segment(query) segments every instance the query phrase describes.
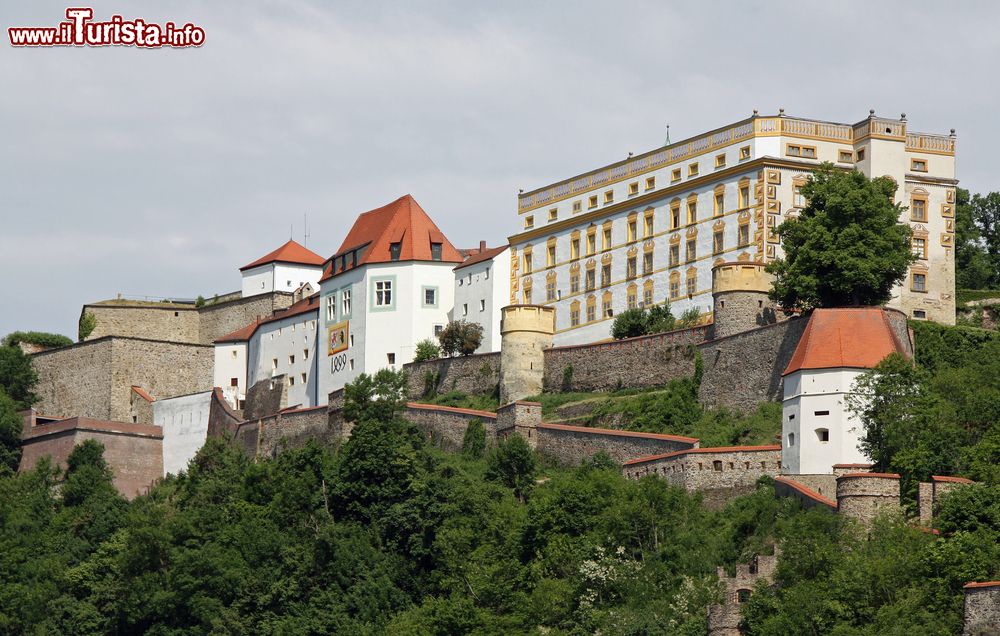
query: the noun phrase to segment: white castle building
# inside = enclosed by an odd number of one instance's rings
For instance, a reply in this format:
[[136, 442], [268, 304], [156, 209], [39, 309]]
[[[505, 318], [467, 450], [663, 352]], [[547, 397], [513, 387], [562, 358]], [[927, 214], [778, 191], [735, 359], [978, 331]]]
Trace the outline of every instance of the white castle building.
[[463, 320], [481, 325], [483, 329], [482, 343], [475, 353], [500, 351], [501, 340], [500, 327], [501, 310], [507, 303], [510, 267], [510, 251], [507, 245], [488, 249], [484, 240], [480, 245], [478, 253], [471, 255], [463, 262], [454, 268], [454, 310], [451, 316], [453, 320]]
[[510, 303], [539, 304], [556, 308], [556, 345], [607, 340], [614, 315], [628, 308], [670, 302], [676, 316], [692, 307], [707, 315], [711, 310], [711, 269], [716, 262], [737, 261], [770, 262], [781, 253], [775, 227], [806, 205], [799, 189], [821, 161], [846, 169], [856, 169], [869, 176], [889, 176], [897, 182], [896, 202], [908, 207], [899, 220], [913, 228], [913, 250], [919, 257], [889, 304], [913, 318], [954, 323], [954, 228], [955, 192], [954, 135], [934, 135], [909, 132], [906, 119], [884, 119], [872, 114], [853, 125], [788, 117], [783, 114], [753, 117], [520, 195], [517, 207], [523, 231], [511, 237]]

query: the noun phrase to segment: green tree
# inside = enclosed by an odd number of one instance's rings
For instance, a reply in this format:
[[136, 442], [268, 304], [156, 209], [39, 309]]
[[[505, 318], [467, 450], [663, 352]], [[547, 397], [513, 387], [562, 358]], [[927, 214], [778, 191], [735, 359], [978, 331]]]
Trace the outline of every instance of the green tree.
[[438, 339], [441, 344], [441, 351], [448, 355], [454, 356], [461, 355], [469, 355], [475, 352], [482, 342], [483, 330], [482, 326], [477, 323], [471, 323], [464, 320], [450, 321], [438, 335]]
[[80, 318], [78, 328], [78, 338], [79, 342], [84, 342], [93, 332], [97, 325], [96, 317], [92, 312], [84, 311]]
[[346, 419], [351, 422], [376, 421], [386, 422], [395, 418], [405, 405], [405, 394], [408, 384], [405, 372], [388, 369], [381, 369], [373, 376], [362, 373], [352, 382], [345, 385], [344, 392], [344, 405], [343, 412]]
[[15, 402], [5, 392], [0, 386], [0, 478], [7, 474], [13, 473], [17, 471], [21, 455], [20, 444], [23, 424], [21, 418], [18, 414]]
[[527, 442], [522, 436], [516, 434], [505, 440], [501, 441], [495, 449], [488, 455], [486, 475], [487, 479], [498, 482], [514, 490], [515, 495], [523, 501], [533, 486], [538, 467], [534, 454]]
[[835, 169], [829, 164], [822, 164], [801, 189], [808, 203], [797, 218], [788, 219], [778, 227], [785, 255], [769, 264], [767, 270], [775, 276], [771, 297], [785, 307], [802, 309], [848, 305], [882, 305], [890, 299], [892, 288], [903, 279], [909, 265], [916, 258], [911, 252], [909, 227], [898, 222], [903, 207], [892, 202], [896, 189], [896, 183], [887, 177], [869, 179], [858, 171], [844, 172]]
[[416, 344], [414, 361], [419, 362], [436, 359], [440, 357], [441, 350], [439, 345], [430, 339], [424, 339]]
[[21, 342], [51, 348], [62, 347], [72, 345], [73, 341], [68, 337], [58, 334], [30, 331], [31, 332], [16, 331], [6, 335], [0, 343], [3, 346], [16, 346]]
[[955, 249], [956, 289], [987, 289], [996, 285], [996, 270], [995, 263], [987, 253], [983, 245], [982, 236], [976, 221], [976, 209], [973, 205], [969, 191], [959, 187], [956, 192], [955, 225]]
[[[674, 329], [679, 326], [684, 327], [689, 325], [685, 323], [680, 325], [671, 312], [669, 304], [642, 308], [627, 309], [615, 317], [612, 326], [612, 338], [621, 339], [656, 333], [666, 332]], [[695, 312], [697, 318], [697, 310]]]
[[16, 402], [17, 409], [29, 408], [37, 399], [33, 391], [37, 381], [37, 374], [32, 366], [31, 359], [18, 346], [0, 346], [0, 386], [6, 394]]
[[468, 425], [463, 439], [462, 450], [463, 454], [477, 459], [483, 457], [486, 449], [486, 434], [484, 425], [480, 418], [473, 418]]

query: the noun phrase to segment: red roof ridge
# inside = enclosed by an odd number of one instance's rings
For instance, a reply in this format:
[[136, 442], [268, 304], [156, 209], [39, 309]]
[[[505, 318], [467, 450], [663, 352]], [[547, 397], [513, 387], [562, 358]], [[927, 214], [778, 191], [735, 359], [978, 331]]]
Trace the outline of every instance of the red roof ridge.
[[462, 262], [453, 268], [457, 270], [474, 264], [488, 260], [500, 254], [509, 248], [509, 245], [504, 245], [492, 248], [488, 248], [471, 255]]
[[153, 402], [156, 400], [149, 393], [140, 387], [132, 384], [131, 389], [142, 398], [148, 402]]
[[715, 447], [703, 447], [677, 450], [666, 453], [641, 457], [626, 462], [622, 465], [631, 465], [636, 464], [690, 454], [706, 454], [714, 452], [747, 452], [770, 451], [781, 450], [781, 445], [764, 445], [760, 446], [737, 446]]
[[826, 497], [805, 485], [787, 476], [779, 475], [774, 478], [774, 480], [786, 484], [809, 498], [829, 506], [834, 509], [838, 509], [838, 504], [836, 501]]
[[651, 439], [659, 439], [684, 442], [689, 443], [699, 443], [700, 439], [674, 435], [622, 430], [560, 424], [553, 422], [537, 424], [537, 428], [548, 428], [558, 430], [598, 434], [613, 435], [628, 437], [639, 437]]
[[1000, 586], [1000, 581], [986, 581], [982, 582], [971, 582], [967, 583], [962, 587], [965, 589], [992, 587]]
[[278, 248], [258, 259], [240, 268], [241, 271], [272, 263], [281, 262], [321, 267], [326, 259], [293, 240], [289, 240]]
[[413, 402], [407, 402], [405, 407], [420, 410], [437, 410], [455, 413], [473, 415], [494, 419], [498, 416], [493, 412], [464, 408]]
[[866, 306], [860, 307], [819, 308], [812, 311], [805, 329], [782, 375], [808, 369], [859, 368], [864, 369], [873, 368], [891, 353], [906, 353], [906, 349], [896, 335], [882, 307]]
[[935, 482], [946, 482], [951, 483], [972, 484], [976, 483], [974, 481], [969, 479], [960, 477], [952, 476], [942, 476], [934, 475], [930, 478]]
[[839, 478], [851, 478], [870, 477], [890, 479], [900, 479], [900, 475], [895, 473], [885, 473], [863, 472], [856, 473], [848, 473], [837, 476]]

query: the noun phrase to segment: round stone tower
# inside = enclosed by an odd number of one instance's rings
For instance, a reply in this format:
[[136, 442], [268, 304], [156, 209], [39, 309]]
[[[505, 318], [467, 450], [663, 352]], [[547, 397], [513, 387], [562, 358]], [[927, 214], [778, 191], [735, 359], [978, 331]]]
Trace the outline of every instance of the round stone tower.
[[892, 473], [843, 473], [837, 477], [836, 493], [839, 513], [860, 520], [863, 525], [869, 525], [881, 511], [900, 511], [900, 475]]
[[728, 262], [716, 264], [713, 268], [713, 296], [714, 312], [712, 338], [719, 338], [777, 322], [779, 313], [774, 303], [769, 299], [768, 294], [772, 287], [773, 277], [765, 271], [764, 263], [748, 262]]
[[502, 308], [501, 330], [500, 403], [504, 405], [542, 392], [544, 369], [544, 359], [543, 350], [552, 346], [553, 336], [555, 328], [555, 308], [532, 305], [514, 305]]

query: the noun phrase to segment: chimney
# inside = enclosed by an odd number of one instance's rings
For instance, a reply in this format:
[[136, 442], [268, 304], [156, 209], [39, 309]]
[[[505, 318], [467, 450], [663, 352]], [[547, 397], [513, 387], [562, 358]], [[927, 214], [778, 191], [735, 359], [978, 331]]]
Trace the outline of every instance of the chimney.
[[479, 246], [479, 252], [481, 253], [485, 251], [486, 249], [487, 243], [485, 240], [481, 240]]

